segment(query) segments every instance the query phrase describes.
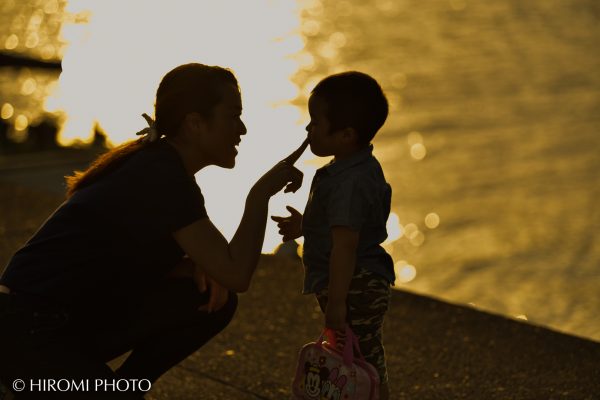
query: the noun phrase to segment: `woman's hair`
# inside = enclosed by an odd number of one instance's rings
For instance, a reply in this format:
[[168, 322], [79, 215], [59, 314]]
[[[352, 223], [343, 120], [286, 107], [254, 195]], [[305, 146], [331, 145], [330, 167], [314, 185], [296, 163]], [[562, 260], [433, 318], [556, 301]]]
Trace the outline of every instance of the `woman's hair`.
[[[223, 86], [229, 84], [238, 86], [237, 80], [230, 70], [217, 66], [209, 66], [197, 63], [191, 63], [178, 66], [166, 74], [162, 79], [156, 92], [155, 113], [155, 127], [159, 134], [171, 137], [177, 134], [186, 115], [195, 112], [209, 119], [214, 108], [221, 100]], [[66, 176], [67, 186], [67, 197], [73, 195], [76, 191], [93, 183], [117, 169], [121, 166], [136, 152], [149, 144], [141, 138], [120, 145], [99, 156], [86, 171], [75, 171], [73, 176]]]

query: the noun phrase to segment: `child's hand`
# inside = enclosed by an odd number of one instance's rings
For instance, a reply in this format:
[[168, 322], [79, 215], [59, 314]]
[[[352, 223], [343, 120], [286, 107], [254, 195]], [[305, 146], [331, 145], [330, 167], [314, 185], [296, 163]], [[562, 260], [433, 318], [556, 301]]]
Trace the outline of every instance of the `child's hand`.
[[345, 301], [333, 301], [332, 302], [330, 298], [327, 303], [325, 314], [325, 324], [326, 328], [329, 328], [343, 335], [345, 331], [346, 320], [347, 314], [347, 307]]
[[293, 240], [302, 236], [302, 214], [292, 207], [290, 206], [286, 206], [287, 210], [292, 214], [288, 217], [272, 216], [271, 215], [271, 219], [277, 223], [279, 229], [279, 233], [283, 236], [282, 240], [285, 242], [291, 240]]

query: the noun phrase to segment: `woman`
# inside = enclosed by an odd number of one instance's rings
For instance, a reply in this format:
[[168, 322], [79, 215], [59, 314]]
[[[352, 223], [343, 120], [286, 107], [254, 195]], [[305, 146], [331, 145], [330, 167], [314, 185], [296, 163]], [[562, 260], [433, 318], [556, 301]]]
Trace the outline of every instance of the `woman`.
[[[186, 64], [173, 69], [162, 79], [156, 94], [155, 117], [143, 138], [118, 147], [97, 159], [88, 170], [68, 178], [68, 198], [11, 260], [0, 280], [0, 378], [10, 388], [16, 378], [25, 380], [23, 398], [49, 398], [53, 394], [100, 398], [139, 398], [149, 385], [227, 326], [237, 307], [237, 293], [247, 290], [262, 249], [269, 198], [287, 185], [286, 191], [295, 191], [301, 186], [302, 173], [292, 166], [307, 144], [259, 178], [248, 194], [242, 219], [232, 240], [228, 243], [207, 216], [202, 195], [193, 175], [210, 164], [233, 169], [238, 145], [246, 129], [241, 119], [242, 105], [236, 78], [229, 70], [200, 64]], [[50, 379], [70, 381], [69, 391], [45, 390]], [[131, 354], [114, 373], [106, 362], [130, 350]], [[115, 390], [114, 380], [122, 386]]]

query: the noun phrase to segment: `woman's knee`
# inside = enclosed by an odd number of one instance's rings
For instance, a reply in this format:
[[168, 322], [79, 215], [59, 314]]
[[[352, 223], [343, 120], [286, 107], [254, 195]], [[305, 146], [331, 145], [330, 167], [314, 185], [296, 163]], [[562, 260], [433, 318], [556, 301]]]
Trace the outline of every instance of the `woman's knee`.
[[238, 297], [236, 293], [230, 291], [228, 294], [228, 299], [224, 306], [212, 313], [219, 322], [222, 330], [228, 325], [232, 319], [237, 309], [238, 303]]
[[207, 314], [205, 310], [196, 315], [200, 318], [199, 322], [203, 327], [209, 321], [210, 324], [213, 328], [215, 334], [221, 331], [227, 327], [233, 318], [234, 315], [237, 308], [238, 302], [237, 293], [229, 292], [226, 303], [220, 308]]

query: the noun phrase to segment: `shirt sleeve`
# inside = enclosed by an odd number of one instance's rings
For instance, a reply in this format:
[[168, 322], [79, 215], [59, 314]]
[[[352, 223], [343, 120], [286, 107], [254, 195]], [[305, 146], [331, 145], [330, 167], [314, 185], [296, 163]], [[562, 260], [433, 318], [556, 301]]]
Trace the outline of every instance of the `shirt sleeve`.
[[367, 219], [373, 202], [368, 185], [364, 180], [356, 179], [349, 179], [341, 182], [333, 188], [328, 201], [327, 208], [327, 213], [328, 223], [330, 227], [337, 226], [346, 226], [356, 231], [360, 231]]
[[193, 177], [189, 176], [179, 166], [168, 163], [162, 163], [154, 166], [153, 171], [148, 171], [147, 191], [145, 195], [144, 214], [153, 216], [154, 222], [153, 224], [159, 232], [172, 233], [200, 219], [207, 217], [203, 196]]

